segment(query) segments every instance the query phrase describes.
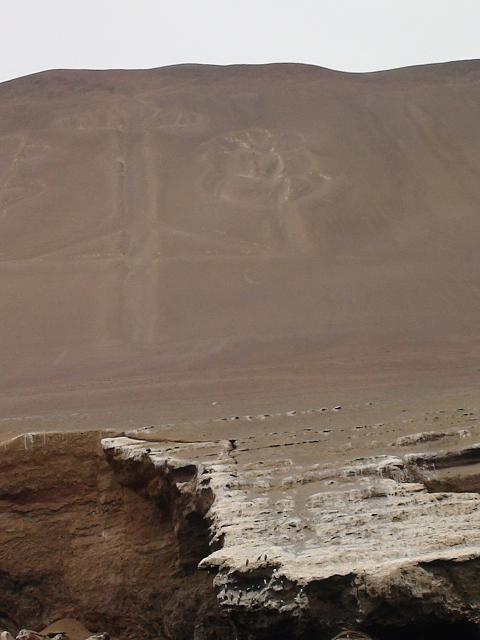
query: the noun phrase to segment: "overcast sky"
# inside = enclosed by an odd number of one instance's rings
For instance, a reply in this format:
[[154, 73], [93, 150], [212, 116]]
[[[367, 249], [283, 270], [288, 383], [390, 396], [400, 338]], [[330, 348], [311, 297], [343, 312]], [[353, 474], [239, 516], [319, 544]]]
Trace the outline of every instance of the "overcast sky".
[[347, 71], [364, 71], [459, 59], [480, 58], [480, 0], [0, 0], [0, 81], [50, 68], [146, 68], [188, 62], [224, 64], [236, 63], [305, 62]]

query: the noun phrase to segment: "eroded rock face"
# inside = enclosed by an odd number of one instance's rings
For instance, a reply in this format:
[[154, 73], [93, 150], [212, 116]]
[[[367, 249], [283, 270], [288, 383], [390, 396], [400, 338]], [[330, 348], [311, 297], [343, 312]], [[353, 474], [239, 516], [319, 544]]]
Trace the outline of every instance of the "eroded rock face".
[[[429, 492], [427, 486], [436, 475], [435, 461], [450, 460], [458, 467], [452, 471], [460, 480], [480, 448], [470, 446], [455, 453], [394, 456], [385, 455], [358, 459], [344, 466], [295, 464], [295, 460], [272, 460], [261, 465], [246, 462], [229, 441], [214, 443], [147, 442], [131, 438], [115, 438], [102, 441], [108, 457], [116, 469], [155, 469], [160, 484], [176, 483], [178, 493], [187, 495], [190, 505], [205, 491], [212, 492], [211, 507], [204, 513], [211, 526], [211, 539], [222, 545], [204, 558], [199, 565], [212, 572], [220, 606], [228, 612], [239, 637], [251, 638], [316, 636], [328, 638], [341, 628], [379, 629], [385, 635], [390, 627], [403, 628], [416, 621], [421, 627], [434, 619], [480, 624], [480, 595], [475, 577], [480, 570], [480, 497], [477, 493]], [[185, 467], [198, 469], [194, 482], [176, 482], [175, 478]]]
[[223, 630], [218, 630], [222, 614], [212, 623], [212, 615], [217, 609], [210, 576], [203, 572], [194, 572], [182, 562], [171, 516], [167, 508], [119, 482], [106, 461], [99, 443], [100, 434], [94, 432], [86, 434], [46, 434], [25, 436], [3, 446], [1, 450], [0, 495], [0, 625], [14, 633], [21, 627], [40, 629], [57, 619], [67, 616], [78, 619], [88, 627], [105, 629], [118, 638], [207, 638], [222, 637]]
[[[310, 464], [294, 452], [262, 459], [235, 440], [183, 441], [102, 434], [84, 434], [48, 434], [24, 436], [3, 446], [1, 482], [1, 574], [0, 609], [3, 627], [16, 633], [21, 625], [38, 629], [66, 615], [94, 628], [103, 628], [119, 638], [218, 639], [316, 638], [329, 640], [346, 629], [352, 638], [394, 639], [404, 629], [414, 638], [445, 637], [446, 623], [450, 634], [462, 629], [463, 638], [475, 637], [480, 621], [480, 495], [459, 490], [465, 477], [472, 487], [480, 446], [470, 442], [455, 449], [353, 458], [342, 464], [323, 462]], [[447, 473], [456, 490], [437, 490]]]

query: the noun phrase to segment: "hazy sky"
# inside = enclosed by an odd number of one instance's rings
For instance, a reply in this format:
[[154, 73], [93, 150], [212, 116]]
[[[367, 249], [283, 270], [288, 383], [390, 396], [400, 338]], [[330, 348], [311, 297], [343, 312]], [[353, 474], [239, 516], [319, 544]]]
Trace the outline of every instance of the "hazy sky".
[[146, 68], [186, 62], [226, 64], [287, 61], [311, 63], [342, 70], [363, 71], [457, 59], [480, 58], [480, 0], [0, 0], [0, 81], [49, 68]]

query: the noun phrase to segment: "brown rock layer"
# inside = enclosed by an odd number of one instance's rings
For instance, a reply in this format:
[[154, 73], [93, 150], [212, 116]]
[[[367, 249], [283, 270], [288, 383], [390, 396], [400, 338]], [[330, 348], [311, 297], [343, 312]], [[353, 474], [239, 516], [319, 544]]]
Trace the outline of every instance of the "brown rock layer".
[[[479, 494], [462, 492], [462, 481], [469, 485], [478, 457], [479, 445], [470, 444], [450, 450], [357, 458], [342, 466], [298, 464], [286, 438], [279, 449], [289, 448], [290, 459], [280, 455], [261, 465], [247, 458], [236, 441], [178, 441], [116, 437], [104, 432], [103, 449], [99, 446], [100, 433], [76, 434], [30, 434], [3, 445], [0, 502], [1, 624], [14, 632], [22, 626], [39, 629], [59, 618], [75, 618], [91, 628], [102, 628], [122, 639], [144, 637], [170, 640], [308, 638], [328, 640], [343, 628], [361, 629], [382, 640], [390, 640], [404, 629], [415, 638], [444, 637], [445, 629], [473, 639], [480, 622], [480, 594], [477, 580], [480, 558]], [[456, 491], [446, 492], [435, 484], [447, 468]]]
[[106, 461], [99, 443], [99, 433], [85, 434], [41, 434], [25, 436], [2, 447], [0, 484], [0, 625], [13, 631], [23, 627], [40, 629], [57, 619], [68, 617], [78, 619], [91, 629], [105, 629], [118, 638], [171, 638], [189, 640], [194, 637], [217, 638], [220, 614], [214, 626], [208, 620], [217, 607], [211, 579], [206, 572], [192, 572], [191, 563], [186, 568], [179, 555], [179, 546], [168, 507], [144, 498], [137, 492], [119, 483]]

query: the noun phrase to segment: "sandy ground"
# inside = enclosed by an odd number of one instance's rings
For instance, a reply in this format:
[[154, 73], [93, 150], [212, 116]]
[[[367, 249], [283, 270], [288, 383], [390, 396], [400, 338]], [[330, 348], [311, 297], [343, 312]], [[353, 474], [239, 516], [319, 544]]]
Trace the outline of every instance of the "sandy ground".
[[[343, 406], [335, 421], [397, 424], [400, 433], [411, 426], [395, 422], [405, 408], [421, 423], [430, 411], [444, 410], [442, 424], [462, 405], [475, 406], [480, 372], [478, 243], [480, 187], [478, 183], [480, 66], [476, 61], [361, 75], [339, 73], [301, 65], [226, 68], [186, 66], [135, 72], [52, 71], [0, 84], [0, 432], [5, 439], [24, 430], [102, 428], [129, 429], [151, 424], [202, 437], [243, 429], [243, 421], [223, 421], [219, 418]], [[290, 423], [300, 430], [310, 427], [313, 415], [300, 413]], [[245, 421], [245, 428], [263, 430], [267, 421]]]
[[65, 632], [70, 640], [84, 640], [92, 634], [81, 623], [74, 619], [66, 618], [51, 624], [40, 632], [43, 634]]

